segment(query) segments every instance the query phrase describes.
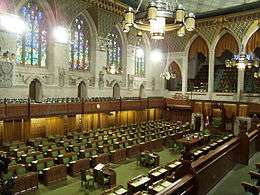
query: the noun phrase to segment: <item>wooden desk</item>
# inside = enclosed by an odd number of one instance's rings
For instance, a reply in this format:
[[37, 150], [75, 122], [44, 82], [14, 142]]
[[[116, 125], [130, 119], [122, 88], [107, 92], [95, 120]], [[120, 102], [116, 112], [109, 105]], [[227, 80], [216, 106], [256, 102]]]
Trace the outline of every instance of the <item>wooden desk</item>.
[[149, 193], [151, 194], [155, 194], [159, 193], [167, 188], [171, 185], [174, 184], [166, 180], [161, 180], [157, 182], [156, 183], [149, 187]]
[[166, 165], [166, 170], [167, 168], [169, 172], [171, 175], [174, 171], [175, 172], [176, 169], [180, 166], [181, 166], [182, 163], [179, 161], [176, 161], [172, 162]]
[[[154, 160], [154, 164], [152, 166], [156, 167], [159, 166], [160, 162], [160, 158], [159, 155], [152, 153], [146, 152], [142, 152], [141, 155], [141, 157], [147, 157], [144, 159], [148, 158], [146, 159], [152, 159]], [[141, 165], [146, 166], [147, 166], [147, 162], [142, 162], [142, 158], [140, 161], [140, 163]]]
[[187, 146], [192, 147], [202, 142], [203, 138], [204, 137], [200, 137], [194, 138], [195, 137], [191, 137], [187, 138], [182, 138], [177, 140], [178, 143], [182, 144], [186, 147]]
[[133, 194], [139, 191], [145, 190], [149, 185], [151, 181], [152, 180], [148, 177], [144, 175], [141, 175], [133, 179], [128, 182], [128, 188], [129, 194]]
[[169, 173], [167, 169], [160, 167], [158, 167], [154, 169], [149, 172], [149, 177], [151, 178], [152, 182], [153, 182], [157, 181], [166, 177], [168, 173]]
[[124, 188], [124, 187], [120, 185], [121, 186], [117, 186], [111, 189], [106, 190], [103, 194], [104, 195], [126, 195], [128, 194], [128, 190]]

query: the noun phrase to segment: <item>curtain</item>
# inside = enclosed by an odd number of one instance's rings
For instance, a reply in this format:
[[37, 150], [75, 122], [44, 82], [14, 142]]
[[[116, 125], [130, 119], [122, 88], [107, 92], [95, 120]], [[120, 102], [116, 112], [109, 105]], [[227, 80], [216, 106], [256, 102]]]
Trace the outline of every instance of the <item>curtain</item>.
[[238, 44], [236, 40], [231, 34], [227, 33], [219, 40], [219, 41], [216, 47], [215, 52], [216, 57], [220, 57], [225, 50], [228, 50], [234, 54], [236, 54], [240, 51], [239, 50]]
[[197, 37], [193, 42], [190, 48], [189, 53], [189, 59], [191, 59], [195, 57], [198, 53], [202, 53], [207, 59], [208, 57], [208, 48], [206, 43], [204, 39], [200, 37]]
[[253, 53], [256, 48], [259, 47], [260, 47], [260, 29], [254, 33], [250, 38], [248, 41], [248, 42], [246, 46], [246, 52], [250, 52], [250, 53], [252, 52]]

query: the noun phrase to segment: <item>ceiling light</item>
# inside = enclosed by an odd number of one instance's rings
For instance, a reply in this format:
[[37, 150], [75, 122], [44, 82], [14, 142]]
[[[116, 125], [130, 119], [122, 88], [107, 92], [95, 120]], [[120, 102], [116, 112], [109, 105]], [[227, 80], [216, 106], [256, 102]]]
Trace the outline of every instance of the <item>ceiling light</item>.
[[152, 51], [151, 50], [150, 57], [153, 62], [160, 62], [162, 60], [163, 56], [161, 50], [157, 49], [156, 49]]
[[11, 14], [10, 14], [5, 13], [0, 15], [0, 28], [1, 28], [11, 33], [20, 34], [24, 33], [26, 30], [26, 25], [25, 23], [19, 16]]
[[63, 43], [67, 43], [69, 39], [68, 32], [66, 28], [61, 26], [56, 26], [55, 28], [54, 26], [53, 33], [53, 38], [54, 38], [56, 42]]
[[178, 36], [185, 36], [185, 27], [189, 31], [193, 31], [195, 28], [195, 15], [192, 13], [187, 13], [184, 8], [181, 4], [175, 6], [175, 10], [167, 0], [153, 0], [145, 11], [139, 12], [139, 9], [143, 1], [141, 0], [137, 9], [138, 10], [133, 10], [133, 8], [129, 8], [125, 15], [125, 19], [123, 22], [123, 26], [124, 32], [129, 32], [130, 27], [136, 28], [137, 30], [146, 31], [150, 32], [152, 39], [163, 39], [166, 32], [180, 29], [178, 32]]

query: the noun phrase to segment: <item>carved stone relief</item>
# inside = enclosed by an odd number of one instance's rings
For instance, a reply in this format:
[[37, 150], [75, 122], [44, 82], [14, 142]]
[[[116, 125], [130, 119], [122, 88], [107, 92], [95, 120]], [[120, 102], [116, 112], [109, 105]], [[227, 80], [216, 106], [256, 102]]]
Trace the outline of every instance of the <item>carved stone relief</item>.
[[7, 62], [5, 62], [1, 61], [0, 64], [0, 88], [8, 88], [12, 87], [13, 83], [12, 78], [13, 80], [13, 67], [14, 67], [13, 63]]

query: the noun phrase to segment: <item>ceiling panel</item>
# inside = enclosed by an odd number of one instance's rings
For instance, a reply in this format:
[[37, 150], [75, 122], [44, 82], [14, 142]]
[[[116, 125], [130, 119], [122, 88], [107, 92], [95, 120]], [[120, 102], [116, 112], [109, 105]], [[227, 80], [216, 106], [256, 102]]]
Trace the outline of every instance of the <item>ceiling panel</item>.
[[[167, 0], [169, 2], [174, 4], [177, 1], [178, 3], [183, 4], [185, 8], [189, 11], [196, 13], [204, 13], [210, 11], [226, 8], [228, 8], [240, 5], [245, 4], [256, 2], [260, 2], [259, 0]], [[137, 7], [140, 1], [141, 0], [119, 0], [126, 4], [131, 6], [135, 8]], [[143, 0], [143, 5], [146, 6], [149, 4], [150, 0]]]

